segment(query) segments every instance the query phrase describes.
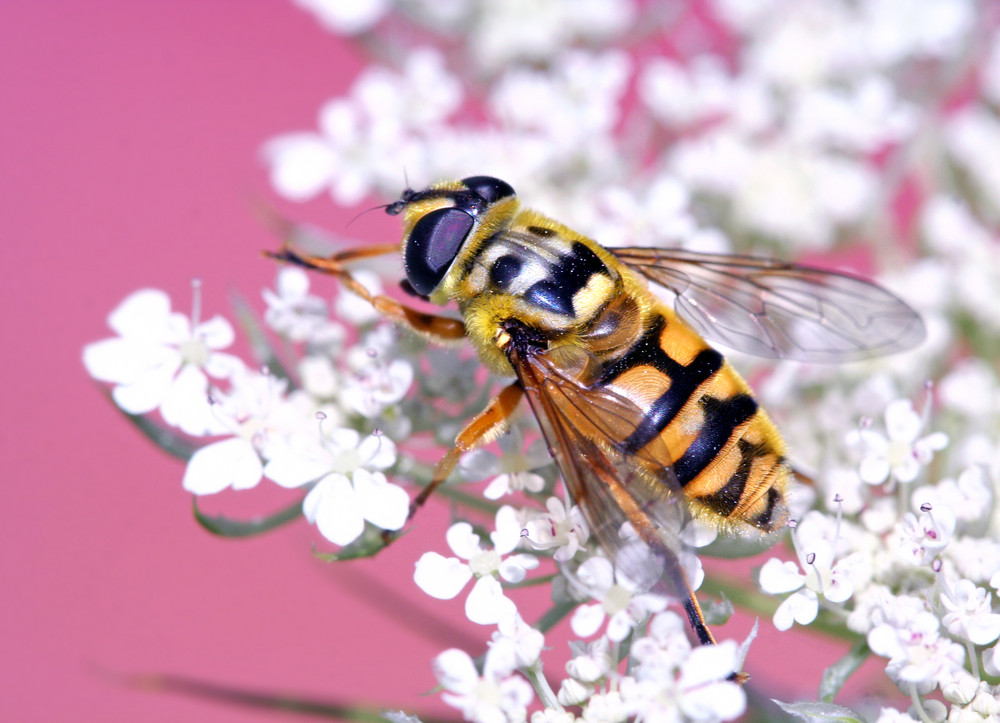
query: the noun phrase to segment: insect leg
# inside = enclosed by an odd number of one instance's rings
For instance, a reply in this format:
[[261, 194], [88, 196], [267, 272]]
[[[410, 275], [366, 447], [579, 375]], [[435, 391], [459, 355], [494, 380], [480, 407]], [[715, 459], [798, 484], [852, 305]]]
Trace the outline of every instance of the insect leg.
[[346, 288], [367, 301], [379, 312], [399, 323], [429, 337], [443, 341], [452, 341], [465, 337], [465, 327], [461, 320], [423, 312], [405, 305], [384, 294], [373, 294], [359, 282], [345, 266], [352, 261], [399, 252], [399, 243], [392, 243], [345, 250], [327, 257], [300, 254], [287, 246], [276, 252], [265, 252], [269, 257], [301, 266], [337, 277]]
[[502, 390], [492, 402], [466, 425], [457, 436], [454, 444], [436, 465], [431, 481], [410, 504], [409, 517], [413, 516], [438, 486], [444, 482], [458, 463], [461, 454], [473, 450], [494, 439], [506, 426], [509, 419], [523, 396], [523, 390], [518, 382], [513, 382]]
[[653, 590], [661, 586], [668, 596], [681, 599], [691, 627], [701, 645], [715, 644], [716, 640], [708, 627], [694, 591], [691, 587], [677, 554], [664, 540], [652, 519], [642, 509], [620, 480], [613, 476], [606, 476], [606, 480], [612, 495], [623, 511], [635, 531], [662, 566], [663, 571]]

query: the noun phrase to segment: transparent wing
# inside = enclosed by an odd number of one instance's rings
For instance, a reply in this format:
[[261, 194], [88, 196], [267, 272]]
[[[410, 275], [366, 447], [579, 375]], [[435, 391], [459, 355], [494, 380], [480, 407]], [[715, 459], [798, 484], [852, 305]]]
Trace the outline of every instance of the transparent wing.
[[816, 362], [843, 362], [910, 349], [924, 340], [925, 330], [919, 315], [895, 295], [872, 282], [846, 274], [752, 256], [707, 254], [675, 249], [630, 247], [612, 249], [613, 253], [642, 276], [676, 293], [675, 310], [682, 319], [707, 340], [761, 356]]
[[[566, 364], [565, 348], [554, 353], [519, 349], [509, 355], [550, 450], [572, 495], [582, 512], [592, 535], [625, 577], [641, 590], [652, 590], [682, 600], [701, 642], [712, 641], [678, 557], [680, 529], [687, 516], [684, 497], [673, 471], [656, 461], [657, 454], [665, 455], [667, 450], [656, 450], [657, 439], [635, 455], [621, 453], [621, 442], [636, 428], [643, 416], [641, 410], [628, 400], [601, 387], [591, 388], [577, 379], [568, 367], [580, 368], [585, 365]], [[575, 348], [570, 354], [587, 354]]]

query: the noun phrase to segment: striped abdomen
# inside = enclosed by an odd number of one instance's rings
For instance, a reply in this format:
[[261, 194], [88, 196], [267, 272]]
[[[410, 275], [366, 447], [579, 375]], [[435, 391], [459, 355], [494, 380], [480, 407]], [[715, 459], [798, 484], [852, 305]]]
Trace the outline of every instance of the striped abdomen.
[[[621, 451], [630, 456], [652, 448], [669, 457], [658, 461], [671, 467], [688, 500], [706, 512], [716, 513], [735, 525], [744, 523], [766, 533], [785, 522], [783, 496], [789, 472], [780, 435], [752, 396], [746, 384], [717, 351], [711, 348], [662, 304], [658, 304], [641, 320], [635, 314], [634, 329], [627, 343], [616, 346], [604, 359], [599, 383], [634, 402], [644, 412], [641, 421], [622, 442]], [[608, 308], [616, 320], [629, 315], [627, 299]]]

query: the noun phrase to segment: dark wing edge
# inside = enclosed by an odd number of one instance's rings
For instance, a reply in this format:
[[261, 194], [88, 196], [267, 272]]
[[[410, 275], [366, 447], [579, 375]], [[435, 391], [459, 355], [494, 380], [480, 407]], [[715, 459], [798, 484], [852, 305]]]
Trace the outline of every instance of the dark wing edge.
[[[509, 356], [552, 455], [576, 504], [580, 507], [590, 531], [621, 574], [641, 590], [648, 590], [682, 600], [687, 610], [698, 607], [678, 557], [680, 527], [687, 518], [683, 494], [671, 469], [646, 463], [640, 455], [627, 456], [617, 449], [620, 435], [613, 432], [616, 426], [631, 432], [642, 417], [641, 410], [627, 400], [605, 389], [590, 389], [563, 371], [547, 353], [516, 348]], [[697, 625], [691, 620], [701, 638], [704, 622]]]
[[677, 314], [706, 340], [760, 356], [813, 362], [838, 363], [904, 351], [919, 345], [927, 335], [921, 317], [896, 295], [870, 281], [849, 274], [752, 256], [702, 253], [677, 249], [625, 247], [610, 249], [616, 257], [646, 279], [669, 289], [676, 295], [675, 308]]

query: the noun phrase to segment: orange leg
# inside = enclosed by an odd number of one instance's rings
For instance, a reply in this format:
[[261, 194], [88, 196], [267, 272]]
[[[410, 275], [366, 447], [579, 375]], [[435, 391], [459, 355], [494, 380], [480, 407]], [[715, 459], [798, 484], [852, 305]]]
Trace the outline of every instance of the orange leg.
[[287, 246], [276, 252], [264, 252], [270, 257], [336, 276], [347, 289], [369, 302], [377, 311], [417, 332], [441, 341], [451, 341], [465, 338], [465, 326], [460, 320], [419, 311], [383, 294], [373, 294], [360, 283], [345, 266], [352, 261], [399, 252], [399, 243], [377, 245], [346, 250], [326, 257], [299, 254]]
[[513, 382], [502, 390], [492, 402], [466, 425], [457, 436], [454, 444], [436, 465], [431, 481], [410, 504], [409, 517], [413, 516], [438, 486], [444, 483], [459, 461], [461, 454], [475, 449], [489, 442], [505, 429], [508, 421], [522, 398], [523, 391], [518, 382]]

